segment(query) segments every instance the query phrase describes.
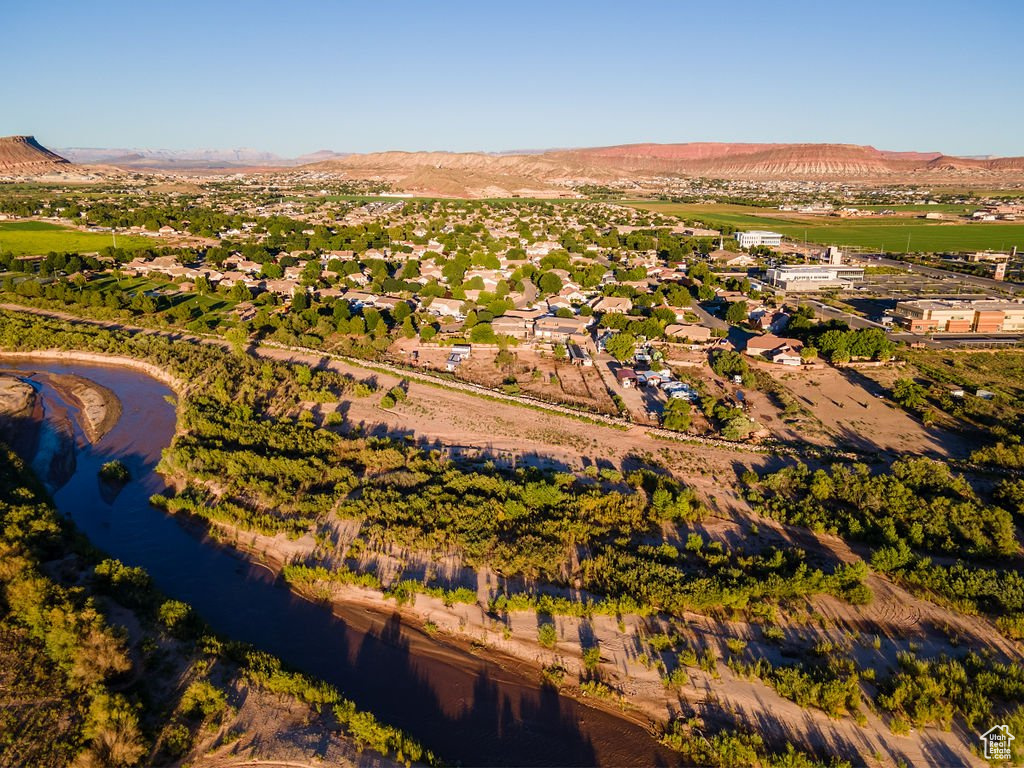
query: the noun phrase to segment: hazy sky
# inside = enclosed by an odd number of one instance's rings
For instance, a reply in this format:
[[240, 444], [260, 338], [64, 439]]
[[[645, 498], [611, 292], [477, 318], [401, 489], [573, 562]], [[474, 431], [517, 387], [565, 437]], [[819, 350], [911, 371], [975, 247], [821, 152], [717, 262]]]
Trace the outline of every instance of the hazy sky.
[[1024, 155], [1024, 3], [1019, 0], [924, 0], [779, 2], [633, 1], [455, 2], [420, 0], [193, 2], [44, 2], [5, 3], [0, 30], [0, 135], [30, 133], [52, 147], [257, 148], [291, 156], [321, 149], [364, 152], [389, 149], [490, 150], [605, 145], [645, 141], [826, 141], [870, 144], [887, 149], [938, 150], [953, 154]]

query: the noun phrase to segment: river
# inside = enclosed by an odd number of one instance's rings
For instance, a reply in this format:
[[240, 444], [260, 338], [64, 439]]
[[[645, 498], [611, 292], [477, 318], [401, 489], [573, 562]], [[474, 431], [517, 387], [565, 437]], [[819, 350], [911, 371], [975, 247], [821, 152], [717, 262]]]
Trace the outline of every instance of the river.
[[[512, 660], [499, 664], [403, 624], [398, 614], [355, 607], [331, 610], [296, 597], [270, 572], [149, 505], [148, 498], [166, 487], [154, 469], [176, 428], [170, 388], [135, 370], [110, 366], [38, 360], [7, 362], [0, 359], [0, 367], [31, 378], [41, 395], [46, 419], [60, 421], [77, 410], [47, 383], [47, 373], [73, 373], [93, 380], [113, 391], [122, 401], [123, 413], [117, 425], [95, 445], [88, 445], [75, 418], [76, 460], [71, 477], [53, 493], [56, 504], [96, 546], [127, 564], [144, 567], [164, 594], [189, 603], [220, 636], [246, 642], [275, 655], [294, 668], [333, 684], [358, 705], [412, 735], [448, 762], [469, 765], [673, 765], [679, 757], [658, 745], [644, 726], [558, 694]], [[99, 465], [116, 457], [126, 464], [133, 478], [115, 497], [102, 487], [97, 476]]]

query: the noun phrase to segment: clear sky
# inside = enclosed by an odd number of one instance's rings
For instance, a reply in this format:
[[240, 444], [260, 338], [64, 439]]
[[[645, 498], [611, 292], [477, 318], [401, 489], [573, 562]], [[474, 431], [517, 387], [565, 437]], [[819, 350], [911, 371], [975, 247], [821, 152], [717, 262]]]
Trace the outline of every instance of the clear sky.
[[830, 141], [959, 154], [1024, 155], [1024, 4], [1021, 0], [753, 1], [543, 0], [448, 2], [441, 0], [286, 1], [52, 2], [6, 2], [0, 17], [0, 135], [30, 133], [52, 147], [255, 148], [291, 156], [321, 149], [362, 152], [392, 149], [470, 151], [605, 145], [645, 141]]

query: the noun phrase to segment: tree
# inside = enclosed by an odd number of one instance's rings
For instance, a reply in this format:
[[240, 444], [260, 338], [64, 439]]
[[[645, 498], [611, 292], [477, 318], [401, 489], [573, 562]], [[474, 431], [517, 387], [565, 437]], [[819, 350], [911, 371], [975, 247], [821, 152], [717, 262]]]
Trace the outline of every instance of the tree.
[[252, 298], [252, 293], [249, 287], [239, 280], [232, 287], [229, 293], [229, 297], [234, 301], [239, 302], [250, 301]]
[[752, 386], [754, 380], [748, 364], [742, 354], [733, 350], [723, 349], [713, 353], [710, 362], [711, 367], [714, 372], [724, 378], [730, 378], [737, 375], [741, 377], [745, 386]]
[[204, 275], [200, 275], [195, 278], [194, 287], [195, 292], [201, 295], [205, 295], [211, 292], [212, 288], [208, 279]]
[[737, 301], [730, 304], [726, 312], [725, 317], [726, 321], [732, 324], [740, 324], [746, 321], [748, 317], [748, 307], [746, 301]]
[[605, 342], [605, 348], [607, 352], [620, 362], [625, 362], [633, 357], [637, 342], [636, 337], [629, 333], [617, 333]]
[[475, 343], [483, 343], [485, 344], [496, 343], [497, 339], [492, 327], [489, 323], [477, 323], [470, 331], [470, 340]]
[[680, 398], [673, 398], [668, 401], [663, 411], [662, 426], [666, 429], [677, 431], [685, 431], [691, 426], [692, 420], [689, 403], [686, 399]]
[[311, 260], [306, 264], [301, 273], [300, 280], [302, 285], [307, 286], [314, 286], [320, 278], [322, 270], [319, 261]]
[[363, 317], [365, 321], [366, 330], [372, 332], [378, 327], [382, 320], [382, 316], [380, 312], [374, 308], [368, 307], [363, 310]]
[[246, 344], [248, 340], [248, 335], [244, 329], [239, 327], [235, 327], [228, 330], [225, 334], [225, 336], [233, 351], [240, 356], [244, 354]]
[[546, 294], [557, 294], [562, 288], [562, 281], [558, 276], [550, 272], [545, 272], [540, 277], [538, 284], [539, 289]]
[[911, 410], [920, 411], [927, 405], [927, 391], [922, 385], [918, 384], [911, 379], [903, 378], [895, 380], [892, 392], [893, 399], [902, 406]]
[[405, 338], [410, 339], [414, 338], [416, 335], [416, 330], [412, 320], [411, 316], [406, 316], [402, 323], [402, 334]]

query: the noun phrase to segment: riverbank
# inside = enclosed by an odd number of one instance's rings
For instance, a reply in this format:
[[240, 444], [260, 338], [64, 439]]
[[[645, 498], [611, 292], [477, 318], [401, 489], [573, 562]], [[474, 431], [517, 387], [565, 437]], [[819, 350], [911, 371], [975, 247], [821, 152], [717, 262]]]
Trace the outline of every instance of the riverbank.
[[0, 440], [10, 446], [16, 454], [28, 461], [37, 454], [40, 440], [40, 428], [42, 416], [42, 405], [31, 384], [13, 375], [6, 374], [0, 371]]
[[[379, 590], [328, 581], [291, 589], [313, 603], [329, 606], [336, 615], [350, 616], [355, 609], [400, 615], [404, 624], [416, 627], [420, 634], [451, 647], [455, 661], [462, 654], [480, 654], [514, 672], [535, 676], [568, 697], [641, 726], [656, 739], [670, 720], [697, 713], [708, 727], [734, 728], [734, 716], [757, 729], [770, 743], [791, 743], [822, 754], [843, 755], [867, 765], [926, 765], [938, 743], [962, 765], [984, 765], [969, 749], [971, 735], [928, 728], [905, 734], [894, 733], [878, 711], [862, 710], [863, 719], [831, 717], [821, 710], [796, 704], [760, 680], [736, 674], [725, 662], [736, 653], [729, 648], [735, 642], [776, 664], [793, 663], [789, 644], [766, 640], [762, 626], [690, 612], [678, 618], [630, 615], [542, 616], [532, 611], [515, 611], [498, 617], [485, 610], [486, 595], [499, 581], [495, 574], [479, 573], [479, 602], [447, 604], [442, 598], [420, 593], [403, 603]], [[877, 600], [863, 609], [824, 595], [808, 601], [806, 621], [822, 625], [789, 625], [786, 634], [813, 636], [838, 648], [849, 645], [849, 654], [865, 665], [895, 666], [897, 653], [910, 645], [887, 641], [881, 650], [867, 646], [873, 635], [853, 632], [852, 627], [872, 622], [882, 637], [899, 625], [936, 655], [949, 649], [928, 636], [926, 628], [950, 620], [950, 615], [936, 605], [913, 596], [879, 576], [868, 580]], [[221, 523], [189, 517], [216, 539], [242, 552], [281, 579], [284, 566], [310, 557], [317, 547], [313, 537], [266, 536]], [[661, 654], [653, 652], [646, 638], [662, 633], [677, 634], [699, 654], [710, 652], [713, 662], [709, 667], [687, 666], [683, 680], [667, 686], [659, 662]], [[956, 616], [946, 628], [974, 648], [989, 647], [994, 651], [1019, 657], [1019, 653], [979, 617]], [[554, 648], [540, 645], [538, 631], [542, 623], [550, 623], [558, 634]], [[601, 660], [587, 667], [585, 648], [598, 648]], [[585, 679], [603, 682], [607, 689], [584, 685]]]
[[[544, 765], [546, 760], [567, 766], [677, 764], [671, 752], [655, 743], [648, 722], [582, 704], [540, 684], [538, 676], [514, 659], [500, 666], [487, 653], [421, 630], [413, 617], [403, 616], [382, 600], [380, 610], [354, 601], [333, 612], [302, 598], [239, 548], [215, 546], [194, 526], [161, 512], [147, 503], [152, 494], [165, 492], [166, 484], [153, 470], [176, 428], [173, 391], [136, 371], [123, 370], [107, 357], [72, 370], [74, 355], [64, 354], [61, 362], [26, 360], [19, 365], [26, 375], [35, 370], [47, 396], [59, 397], [48, 381], [50, 374], [74, 372], [110, 387], [126, 404], [121, 421], [98, 445], [84, 444], [74, 478], [54, 496], [58, 507], [68, 514], [95, 545], [128, 563], [146, 568], [162, 592], [192, 605], [219, 635], [253, 644], [312, 676], [335, 685], [363, 709], [419, 738], [438, 754], [456, 762], [475, 765]], [[98, 466], [114, 457], [127, 463], [134, 477], [115, 498], [102, 497], [95, 477]]]
[[[879, 751], [892, 754], [894, 750], [909, 757], [925, 754], [922, 736], [888, 736], [887, 725], [868, 721], [872, 727], [866, 732], [848, 718], [833, 722], [821, 712], [801, 708], [777, 695], [762, 683], [732, 678], [722, 663], [704, 677], [696, 670], [690, 677], [691, 684], [678, 692], [687, 702], [706, 699], [721, 710], [718, 704], [723, 698], [729, 702], [729, 710], [757, 719], [769, 716], [794, 729], [785, 736], [797, 743], [806, 743], [809, 738], [813, 746], [826, 750], [839, 745], [880, 744]], [[397, 611], [392, 602], [379, 593], [358, 595], [346, 587], [331, 595], [336, 607], [344, 605], [346, 621], [361, 600], [379, 601], [375, 614], [413, 614], [421, 623], [423, 635], [453, 627], [450, 634], [464, 639], [486, 653], [480, 655], [489, 658], [499, 650], [501, 641], [512, 641], [532, 656], [533, 669], [554, 665], [544, 663], [548, 649], [541, 649], [537, 640], [538, 623], [544, 620], [532, 611], [512, 614], [504, 625], [487, 625], [493, 618], [486, 616], [481, 603], [471, 606], [444, 606], [442, 601], [424, 596], [417, 597], [412, 604]], [[593, 633], [601, 650], [620, 654], [602, 662], [601, 674], [617, 672], [620, 658], [628, 665], [622, 673], [627, 684], [622, 686], [627, 696], [642, 697], [643, 691], [633, 689], [628, 677], [632, 674], [656, 687], [661, 702], [677, 694], [665, 690], [656, 669], [647, 666], [640, 659], [646, 652], [633, 638], [640, 625], [631, 617], [623, 617], [623, 628], [614, 627], [622, 636], [610, 635], [607, 625], [617, 623], [613, 617], [597, 617], [589, 620], [573, 619], [555, 619], [559, 640], [552, 652], [555, 664], [561, 658], [566, 660], [565, 678], [571, 678], [575, 654], [576, 637], [582, 646], [585, 631]], [[759, 629], [748, 624], [713, 621], [704, 616], [688, 615], [684, 619], [696, 633], [704, 622], [710, 628], [703, 632], [719, 649], [728, 637], [739, 637], [736, 632], [751, 633], [751, 640], [759, 640]], [[279, 556], [282, 563], [306, 550], [313, 542], [282, 540], [290, 549]], [[928, 730], [928, 739], [939, 738], [945, 747], [961, 753], [963, 741], [957, 737], [947, 740], [945, 736]], [[483, 630], [500, 633], [500, 637], [475, 636], [466, 630], [474, 627], [474, 616], [478, 616]], [[841, 627], [833, 627], [831, 632], [818, 632], [809, 627], [806, 631], [822, 635], [841, 635]], [[482, 573], [481, 589], [496, 586]], [[438, 642], [424, 639], [424, 646], [439, 646]], [[418, 640], [407, 640], [415, 645], [417, 659], [420, 653]], [[892, 596], [896, 602], [906, 598], [897, 593]], [[797, 631], [796, 627], [787, 624], [787, 631]], [[891, 652], [894, 646], [886, 644], [886, 653]], [[449, 615], [442, 615], [442, 609], [453, 612]], [[719, 658], [725, 658], [724, 652], [719, 650]], [[509, 629], [510, 637], [505, 637], [505, 629]], [[243, 541], [248, 534], [238, 534]], [[615, 646], [617, 641], [621, 642], [621, 650]], [[411, 637], [411, 633], [405, 633], [404, 639]], [[867, 753], [857, 747], [859, 754]], [[435, 626], [428, 630], [428, 622]]]
[[63, 398], [77, 408], [81, 417], [80, 421], [83, 432], [90, 443], [96, 444], [120, 419], [122, 408], [121, 402], [111, 390], [87, 379], [73, 374], [51, 374], [50, 383]]

